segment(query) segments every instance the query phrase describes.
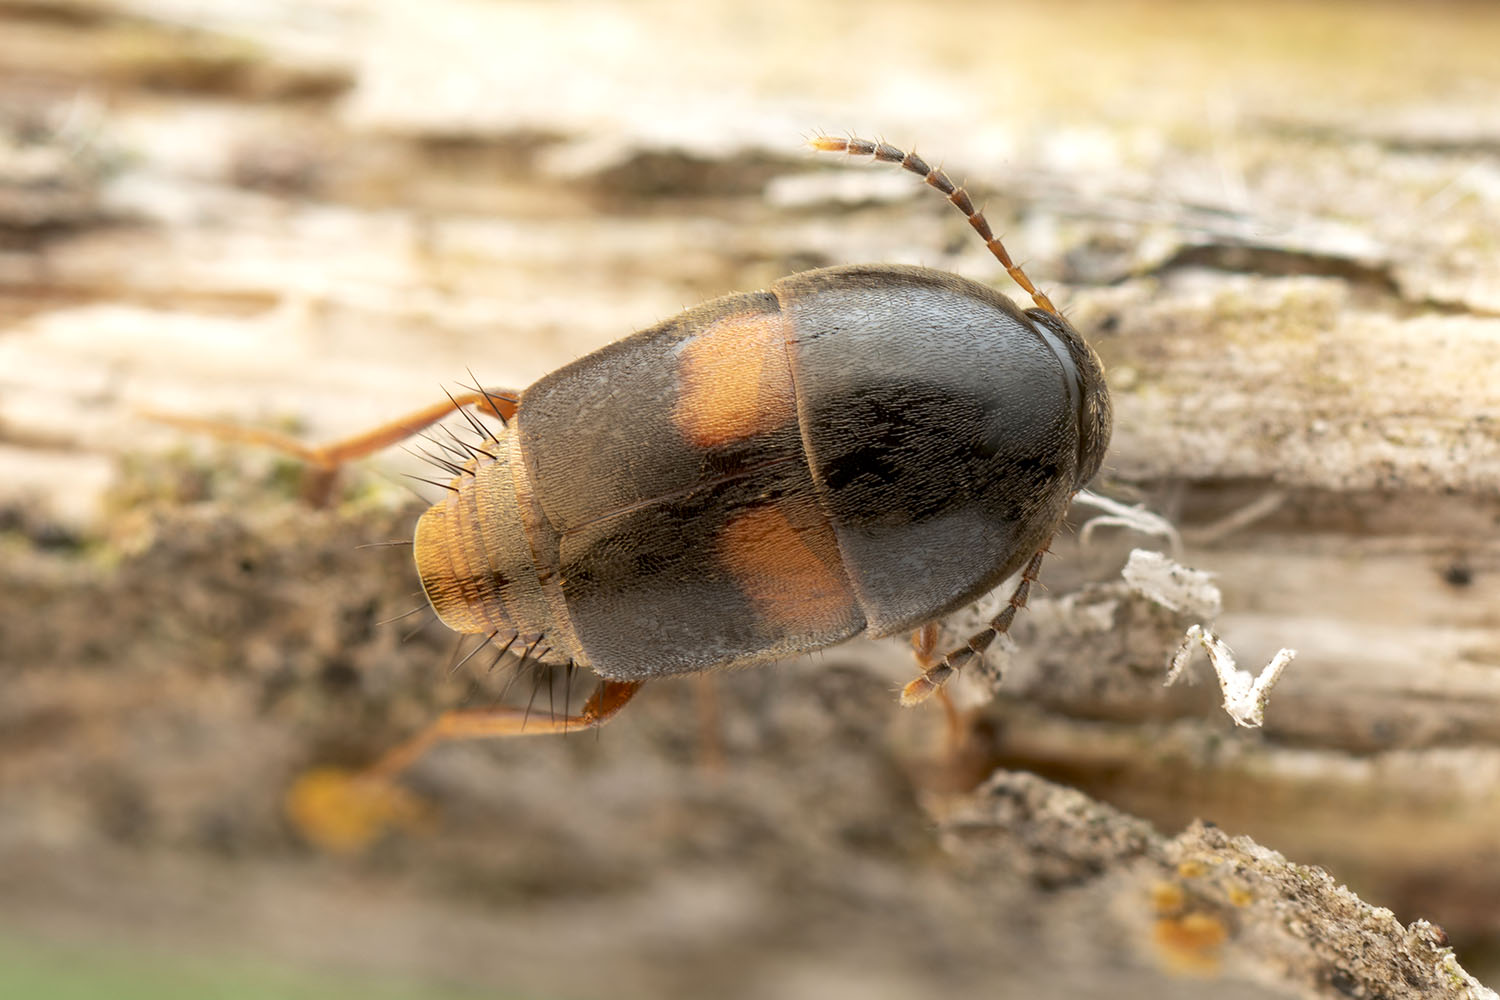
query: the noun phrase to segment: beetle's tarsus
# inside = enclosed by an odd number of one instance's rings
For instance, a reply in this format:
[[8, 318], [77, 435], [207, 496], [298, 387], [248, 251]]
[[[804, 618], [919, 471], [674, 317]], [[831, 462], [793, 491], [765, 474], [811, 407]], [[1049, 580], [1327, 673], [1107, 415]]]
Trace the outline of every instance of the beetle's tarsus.
[[945, 683], [952, 671], [940, 664], [910, 682], [902, 689], [899, 700], [902, 707], [912, 707], [923, 703]]
[[950, 652], [938, 663], [924, 670], [923, 674], [905, 686], [900, 697], [900, 705], [908, 707], [922, 703], [950, 680], [972, 659], [982, 654], [998, 636], [1006, 633], [1013, 622], [1017, 612], [1026, 605], [1032, 584], [1036, 582], [1042, 560], [1048, 549], [1044, 547], [1031, 557], [1024, 570], [1020, 581], [1007, 604], [986, 627], [968, 638], [964, 645]]

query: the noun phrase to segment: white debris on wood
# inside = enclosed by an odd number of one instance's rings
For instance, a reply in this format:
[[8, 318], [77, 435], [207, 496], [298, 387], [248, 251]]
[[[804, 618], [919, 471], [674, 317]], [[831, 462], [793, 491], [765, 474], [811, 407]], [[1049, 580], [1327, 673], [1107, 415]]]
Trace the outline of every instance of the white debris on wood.
[[1178, 530], [1169, 520], [1139, 505], [1127, 505], [1087, 490], [1081, 490], [1074, 496], [1073, 501], [1106, 512], [1085, 522], [1080, 529], [1080, 543], [1087, 544], [1095, 529], [1102, 527], [1121, 527], [1144, 534], [1163, 538], [1167, 540], [1174, 555], [1181, 552], [1182, 540]]
[[1270, 691], [1279, 680], [1285, 668], [1296, 655], [1295, 649], [1281, 648], [1257, 677], [1239, 669], [1231, 651], [1217, 634], [1196, 624], [1188, 629], [1185, 637], [1171, 661], [1165, 686], [1170, 686], [1176, 681], [1191, 658], [1195, 641], [1204, 647], [1216, 672], [1224, 699], [1223, 708], [1238, 725], [1249, 728], [1261, 727], [1264, 720], [1264, 710]]
[[1169, 609], [1211, 621], [1222, 611], [1222, 596], [1209, 573], [1184, 566], [1159, 552], [1135, 549], [1131, 553], [1121, 574], [1126, 583], [1138, 594]]
[[[1199, 624], [1188, 627], [1184, 638], [1171, 659], [1165, 686], [1170, 686], [1180, 680], [1197, 644], [1204, 648], [1215, 671], [1223, 694], [1223, 707], [1237, 725], [1252, 728], [1262, 726], [1268, 694], [1296, 654], [1293, 649], [1281, 648], [1257, 677], [1239, 669], [1231, 650], [1215, 632]], [[1221, 595], [1208, 573], [1182, 566], [1160, 553], [1137, 549], [1132, 552], [1122, 574], [1128, 585], [1139, 594], [1174, 611], [1192, 614], [1212, 622], [1222, 607]]]

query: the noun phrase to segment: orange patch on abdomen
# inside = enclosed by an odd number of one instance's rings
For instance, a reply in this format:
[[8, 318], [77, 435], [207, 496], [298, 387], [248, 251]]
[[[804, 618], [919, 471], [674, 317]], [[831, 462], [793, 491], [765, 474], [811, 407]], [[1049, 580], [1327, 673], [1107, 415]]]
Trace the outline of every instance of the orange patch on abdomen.
[[846, 579], [832, 530], [816, 508], [790, 511], [802, 524], [794, 524], [783, 504], [751, 508], [735, 514], [725, 526], [718, 545], [720, 561], [761, 616], [785, 636], [828, 633], [849, 622], [861, 628], [864, 620]]
[[796, 421], [795, 393], [785, 345], [791, 324], [781, 312], [737, 313], [715, 321], [680, 347], [678, 360], [679, 396], [672, 418], [687, 440], [699, 447], [708, 448], [746, 439]]

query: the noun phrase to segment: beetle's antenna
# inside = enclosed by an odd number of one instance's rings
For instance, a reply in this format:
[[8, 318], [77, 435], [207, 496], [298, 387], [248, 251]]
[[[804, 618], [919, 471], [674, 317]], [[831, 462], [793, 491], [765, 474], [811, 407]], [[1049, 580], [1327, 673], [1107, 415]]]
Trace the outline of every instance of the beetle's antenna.
[[904, 169], [922, 177], [926, 183], [946, 196], [948, 201], [966, 216], [969, 223], [1013, 280], [1030, 295], [1037, 307], [1061, 319], [1061, 314], [1045, 293], [1038, 290], [1020, 266], [1015, 264], [1000, 239], [995, 237], [981, 210], [976, 210], [965, 187], [954, 184], [940, 167], [931, 167], [914, 152], [908, 153], [887, 143], [853, 137], [843, 138], [817, 134], [807, 142], [815, 150], [823, 152], [845, 152], [852, 156], [869, 156], [878, 161], [898, 164]]

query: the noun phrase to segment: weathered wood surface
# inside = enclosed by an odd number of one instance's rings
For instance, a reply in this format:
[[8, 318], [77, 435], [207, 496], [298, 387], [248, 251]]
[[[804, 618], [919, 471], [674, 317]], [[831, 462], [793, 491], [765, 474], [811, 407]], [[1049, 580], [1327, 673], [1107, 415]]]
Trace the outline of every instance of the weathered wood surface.
[[[300, 509], [267, 456], [153, 458], [183, 439], [137, 417], [144, 408], [298, 423], [310, 437], [334, 437], [426, 403], [472, 370], [488, 384], [514, 384], [697, 301], [813, 265], [870, 260], [921, 262], [1000, 283], [996, 267], [953, 212], [898, 171], [812, 159], [797, 137], [818, 126], [912, 142], [973, 183], [997, 230], [1106, 358], [1117, 405], [1116, 439], [1102, 488], [1172, 515], [1186, 534], [1185, 562], [1217, 572], [1227, 598], [1220, 629], [1247, 662], [1299, 648], [1262, 733], [1232, 732], [1208, 688], [1161, 690], [1161, 670], [1183, 622], [1124, 594], [1114, 577], [1133, 538], [1102, 531], [1086, 549], [1062, 539], [971, 749], [973, 778], [999, 763], [1056, 778], [1176, 832], [1198, 817], [1332, 872], [1372, 902], [1446, 926], [1471, 969], [1500, 961], [1500, 71], [1500, 14], [1486, 6], [1259, 5], [1242, 11], [1173, 4], [919, 10], [898, 4], [533, 6], [492, 3], [262, 3], [249, 7], [104, 0], [0, 5], [0, 884], [40, 934], [146, 942], [133, 917], [164, 893], [155, 946], [223, 949], [238, 936], [270, 957], [561, 992], [696, 990], [734, 976], [741, 996], [962, 994], [997, 978], [1080, 997], [1105, 978], [1145, 997], [1203, 989], [1164, 975], [1148, 865], [1111, 867], [1075, 896], [1032, 874], [974, 878], [951, 848], [952, 768], [939, 768], [937, 714], [898, 713], [887, 689], [911, 668], [899, 644], [863, 645], [721, 684], [725, 771], [699, 774], [691, 687], [665, 684], [599, 740], [446, 750], [413, 776], [445, 812], [436, 828], [393, 836], [372, 862], [303, 855], [279, 814], [279, 791], [311, 762], [364, 759], [466, 694], [465, 680], [440, 678], [445, 640], [370, 623], [408, 609], [406, 555], [351, 547], [407, 533], [412, 511], [375, 476], [335, 515]], [[1334, 954], [1316, 982], [1270, 962], [1269, 911], [1251, 910], [1216, 953], [1223, 995], [1339, 995]], [[267, 917], [292, 908], [336, 929], [298, 937]], [[228, 900], [204, 893], [232, 859], [246, 887]]]

